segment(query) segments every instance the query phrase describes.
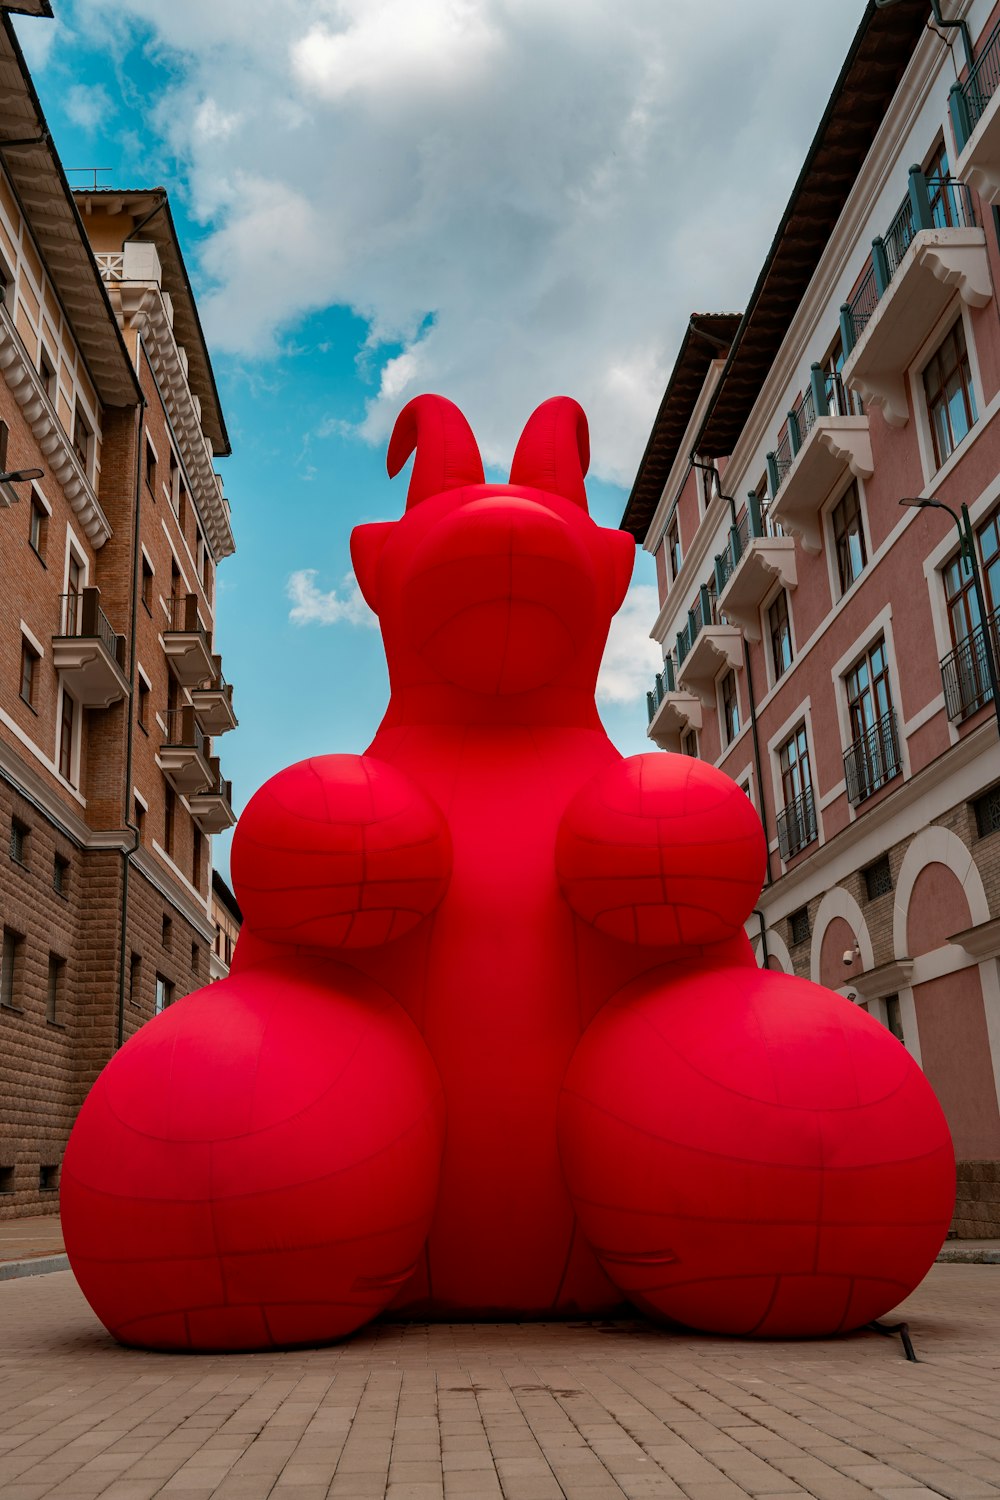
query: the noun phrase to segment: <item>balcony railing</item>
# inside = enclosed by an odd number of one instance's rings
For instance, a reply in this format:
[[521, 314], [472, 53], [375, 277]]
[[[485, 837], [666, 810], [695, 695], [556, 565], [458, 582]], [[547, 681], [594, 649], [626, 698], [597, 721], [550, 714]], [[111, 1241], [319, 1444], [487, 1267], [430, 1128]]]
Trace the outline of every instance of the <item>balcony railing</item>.
[[198, 596], [192, 593], [183, 595], [172, 596], [165, 601], [168, 617], [167, 632], [188, 633], [198, 632], [204, 635], [208, 635], [198, 613]]
[[653, 691], [647, 691], [647, 697], [648, 722], [652, 722], [667, 693], [672, 693], [676, 691], [673, 658], [668, 656], [664, 662], [663, 670], [655, 674]]
[[60, 596], [60, 635], [65, 638], [91, 638], [101, 640], [111, 659], [124, 671], [125, 649], [125, 637], [116, 633], [99, 603], [100, 589], [88, 587], [79, 592], [66, 593]]
[[678, 667], [682, 664], [685, 658], [690, 652], [698, 635], [703, 627], [719, 623], [716, 594], [716, 586], [714, 580], [709, 584], [701, 584], [696, 602], [689, 610], [687, 624], [676, 636], [676, 657]]
[[1000, 84], [1000, 23], [998, 23], [985, 42], [964, 84], [954, 84], [950, 96], [951, 111], [959, 152], [963, 150]]
[[[976, 712], [992, 700], [987, 650], [986, 630], [980, 624], [940, 663], [948, 720], [963, 720]], [[1000, 660], [1000, 614], [994, 613], [986, 622], [990, 634], [994, 663]]]
[[746, 508], [730, 530], [726, 545], [715, 558], [715, 595], [720, 595], [754, 540], [783, 534], [780, 527], [770, 520], [767, 503], [761, 500], [752, 492], [748, 495]]
[[890, 709], [868, 730], [851, 744], [844, 754], [845, 775], [849, 800], [855, 806], [870, 796], [899, 774], [902, 770], [894, 710]]
[[909, 178], [909, 191], [884, 234], [873, 241], [870, 263], [855, 294], [842, 308], [841, 327], [845, 353], [849, 354], [862, 335], [918, 232], [936, 228], [969, 229], [977, 226], [972, 194], [967, 185], [952, 177], [926, 177], [920, 170], [912, 169]]
[[198, 725], [193, 707], [185, 706], [165, 712], [166, 731], [163, 743], [166, 746], [192, 749], [201, 754], [205, 754], [206, 736]]
[[817, 838], [817, 827], [814, 798], [812, 788], [808, 787], [785, 806], [777, 818], [779, 852], [782, 859], [786, 861]]

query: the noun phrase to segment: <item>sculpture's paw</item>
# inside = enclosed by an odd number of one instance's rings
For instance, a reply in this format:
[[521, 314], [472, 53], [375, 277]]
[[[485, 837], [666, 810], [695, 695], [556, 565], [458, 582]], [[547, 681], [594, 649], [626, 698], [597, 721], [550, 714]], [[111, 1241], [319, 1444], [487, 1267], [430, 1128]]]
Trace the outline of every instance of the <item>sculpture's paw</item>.
[[764, 835], [753, 806], [730, 778], [692, 757], [648, 753], [617, 762], [588, 782], [568, 805], [559, 830], [556, 853], [558, 876], [565, 899], [579, 916], [606, 934], [631, 942], [675, 947], [713, 943], [739, 934], [760, 892], [766, 858]]
[[443, 1136], [443, 1107], [439, 1080], [424, 1043], [404, 1013], [384, 991], [354, 972], [332, 964], [327, 984], [258, 969], [232, 977], [179, 1001], [136, 1034], [102, 1073], [82, 1108], [65, 1153], [61, 1207], [69, 1260], [87, 1299], [111, 1332], [125, 1343], [161, 1349], [249, 1349], [328, 1341], [351, 1332], [386, 1306], [420, 1257], [434, 1206]]
[[884, 1314], [912, 1291], [929, 1268], [948, 1229], [954, 1198], [954, 1159], [946, 1122], [924, 1074], [891, 1034], [844, 999], [803, 980], [760, 970], [687, 971], [672, 981], [632, 986], [600, 1013], [582, 1039], [567, 1074], [560, 1104], [560, 1151], [584, 1234], [623, 1293], [645, 1310], [709, 1331], [768, 1336], [824, 1335], [853, 1328]]
[[266, 941], [330, 948], [377, 946], [406, 932], [436, 908], [446, 889], [451, 867], [450, 836], [439, 809], [403, 772], [370, 756], [330, 755], [299, 762], [274, 776], [251, 800], [237, 825], [232, 854], [232, 881], [251, 932]]

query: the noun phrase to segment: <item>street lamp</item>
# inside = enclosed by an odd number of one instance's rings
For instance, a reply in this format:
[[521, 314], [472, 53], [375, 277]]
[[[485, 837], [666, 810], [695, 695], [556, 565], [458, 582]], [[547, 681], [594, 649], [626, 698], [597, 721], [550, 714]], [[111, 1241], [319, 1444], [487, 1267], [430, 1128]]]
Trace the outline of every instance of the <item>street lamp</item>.
[[898, 502], [901, 506], [913, 508], [937, 508], [946, 511], [955, 522], [959, 537], [961, 558], [968, 561], [971, 569], [975, 594], [980, 618], [988, 676], [998, 728], [1000, 733], [1000, 697], [998, 693], [998, 678], [992, 630], [984, 594], [975, 539], [967, 505], [963, 502], [960, 507], [960, 514], [943, 502], [925, 497], [903, 497]]
[[15, 484], [43, 478], [46, 471], [40, 468], [29, 468], [0, 473], [0, 484]]

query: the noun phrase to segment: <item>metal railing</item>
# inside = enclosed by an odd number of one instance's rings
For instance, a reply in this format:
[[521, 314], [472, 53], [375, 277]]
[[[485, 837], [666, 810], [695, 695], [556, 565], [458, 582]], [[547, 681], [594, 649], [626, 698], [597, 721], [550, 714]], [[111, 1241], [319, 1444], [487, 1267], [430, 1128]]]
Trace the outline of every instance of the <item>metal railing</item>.
[[792, 414], [798, 430], [799, 444], [803, 443], [817, 420], [816, 404], [811, 386], [807, 386], [798, 402], [793, 408]]
[[200, 797], [211, 796], [220, 798], [231, 808], [232, 802], [232, 782], [223, 778], [221, 771], [221, 765], [219, 757], [209, 757], [208, 763], [211, 776], [210, 784], [199, 793]]
[[878, 303], [878, 293], [876, 285], [874, 264], [870, 263], [854, 295], [847, 304], [848, 314], [852, 336], [851, 341], [852, 347], [860, 337], [875, 311]]
[[908, 196], [901, 205], [882, 238], [890, 279], [895, 273], [903, 259], [916, 233], [913, 208]]
[[662, 671], [655, 674], [653, 690], [646, 693], [649, 724], [653, 720], [666, 695], [676, 691], [673, 658], [669, 656], [665, 659]]
[[894, 710], [890, 709], [868, 730], [853, 742], [843, 754], [848, 797], [853, 806], [868, 798], [902, 771]]
[[949, 176], [926, 178], [932, 224], [939, 228], [970, 228], [977, 227], [975, 208], [970, 188], [958, 179]]
[[166, 725], [164, 744], [172, 747], [191, 748], [204, 756], [206, 736], [197, 723], [194, 709], [190, 704], [179, 708], [167, 711], [164, 716]]
[[198, 633], [207, 638], [208, 634], [198, 612], [198, 599], [196, 594], [190, 594], [172, 596], [165, 601], [168, 618], [164, 633]]
[[777, 817], [779, 852], [783, 860], [787, 860], [817, 838], [817, 827], [815, 806], [812, 788], [808, 786], [803, 792], [786, 805]]
[[701, 585], [695, 604], [688, 610], [688, 619], [684, 628], [676, 635], [676, 658], [678, 668], [690, 652], [700, 631], [704, 626], [719, 623], [716, 584], [714, 578], [711, 583]]
[[719, 596], [734, 573], [753, 540], [782, 535], [781, 528], [771, 520], [767, 503], [759, 499], [756, 494], [750, 494], [746, 507], [730, 530], [725, 547], [715, 558], [715, 593]]
[[953, 86], [951, 103], [960, 152], [982, 117], [989, 102], [1000, 85], [1000, 23], [998, 23], [985, 42], [964, 84]]
[[792, 464], [794, 456], [792, 452], [790, 435], [787, 429], [774, 451], [774, 455], [776, 475], [775, 493], [783, 482]]
[[125, 648], [125, 637], [116, 633], [99, 603], [100, 591], [97, 587], [86, 587], [80, 591], [67, 593], [60, 596], [60, 635], [65, 637], [95, 638], [100, 640], [111, 657], [120, 668], [124, 670]]
[[[963, 720], [992, 701], [987, 649], [986, 629], [981, 625], [970, 632], [940, 664], [948, 720]], [[985, 627], [989, 630], [994, 662], [1000, 661], [1000, 614], [994, 613], [988, 617]]]

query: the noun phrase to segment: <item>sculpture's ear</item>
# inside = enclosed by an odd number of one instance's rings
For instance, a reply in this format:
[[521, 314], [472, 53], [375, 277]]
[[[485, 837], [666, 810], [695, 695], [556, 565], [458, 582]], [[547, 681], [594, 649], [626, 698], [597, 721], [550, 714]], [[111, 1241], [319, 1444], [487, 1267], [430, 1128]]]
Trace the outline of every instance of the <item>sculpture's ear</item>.
[[632, 576], [635, 558], [635, 539], [633, 535], [621, 530], [613, 530], [609, 528], [604, 533], [609, 537], [612, 567], [612, 612], [616, 613], [624, 601]]
[[350, 549], [353, 566], [361, 593], [369, 607], [377, 614], [378, 608], [376, 580], [378, 565], [384, 546], [396, 522], [390, 521], [366, 524], [353, 529], [350, 540]]

